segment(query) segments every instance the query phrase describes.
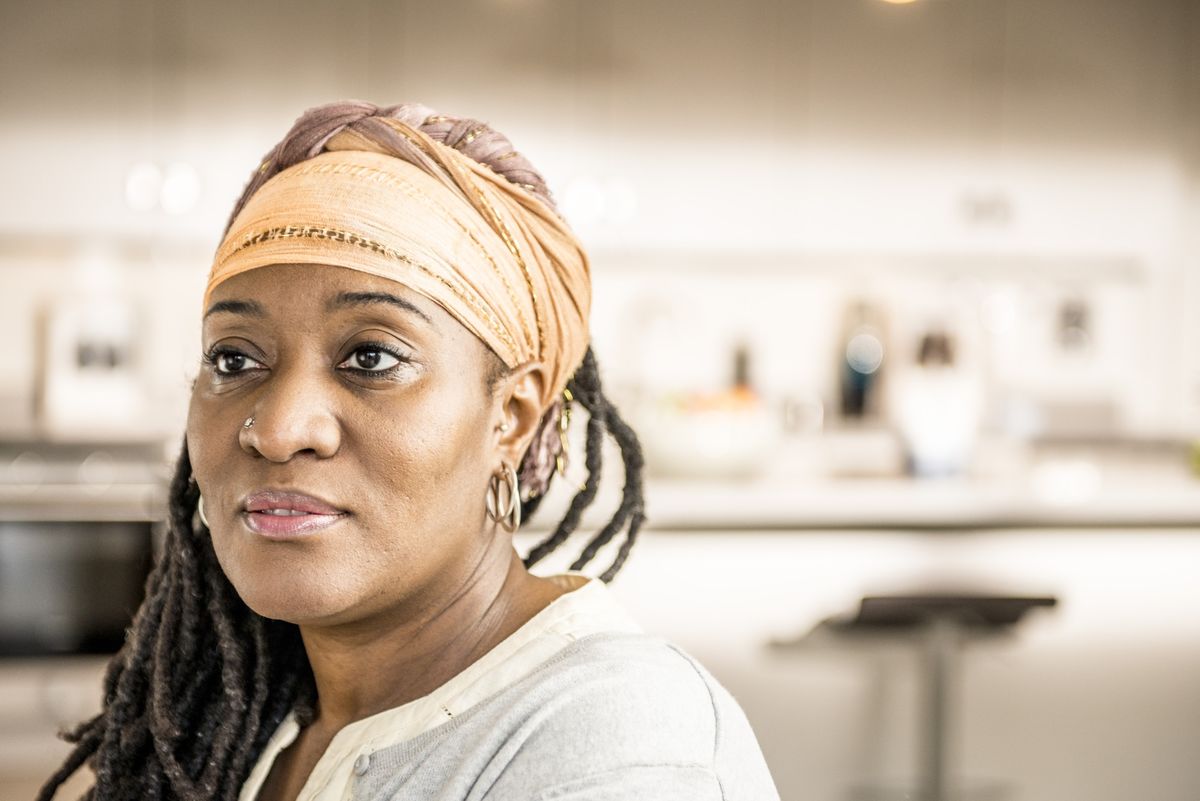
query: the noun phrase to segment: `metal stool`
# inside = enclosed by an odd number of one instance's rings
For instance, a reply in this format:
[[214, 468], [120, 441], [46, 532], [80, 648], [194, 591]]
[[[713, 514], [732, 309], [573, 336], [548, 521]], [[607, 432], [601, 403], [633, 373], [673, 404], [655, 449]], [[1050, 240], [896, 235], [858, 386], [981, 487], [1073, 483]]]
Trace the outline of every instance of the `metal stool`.
[[893, 634], [916, 639], [925, 658], [923, 681], [926, 691], [920, 743], [919, 790], [916, 795], [904, 795], [916, 801], [948, 801], [952, 798], [947, 753], [948, 724], [953, 714], [950, 692], [960, 668], [960, 646], [969, 639], [1009, 633], [1034, 608], [1056, 606], [1057, 598], [1048, 596], [1021, 597], [974, 594], [914, 594], [863, 597], [856, 612], [824, 621], [800, 640], [772, 643], [775, 647], [791, 649], [807, 643], [822, 632], [857, 638]]

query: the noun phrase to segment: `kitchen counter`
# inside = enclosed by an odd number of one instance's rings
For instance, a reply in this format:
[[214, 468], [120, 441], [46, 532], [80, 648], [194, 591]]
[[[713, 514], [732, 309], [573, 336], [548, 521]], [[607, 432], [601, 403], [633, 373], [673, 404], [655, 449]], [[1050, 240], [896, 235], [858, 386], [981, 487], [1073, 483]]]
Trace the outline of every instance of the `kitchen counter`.
[[1000, 484], [966, 481], [921, 481], [898, 479], [821, 480], [792, 486], [763, 483], [730, 484], [685, 482], [649, 482], [646, 501], [648, 526], [656, 530], [698, 531], [740, 529], [775, 530], [885, 529], [910, 530], [973, 530], [1019, 528], [1094, 528], [1159, 527], [1200, 529], [1200, 482], [1176, 482], [1155, 486], [1104, 487], [1084, 492], [1065, 490], [1056, 495], [1018, 484]]
[[[57, 732], [73, 728], [99, 711], [103, 692], [103, 675], [109, 656], [63, 656], [55, 657], [0, 659], [0, 799], [32, 798], [42, 784], [70, 753], [71, 746], [57, 737]], [[87, 788], [90, 780], [85, 769], [57, 797], [76, 798]]]
[[[754, 480], [691, 480], [648, 477], [646, 483], [646, 529], [655, 531], [806, 530], [916, 530], [960, 531], [1028, 528], [1167, 528], [1200, 531], [1200, 481], [1176, 461], [1055, 459], [1042, 462], [1015, 477], [979, 479], [843, 478], [815, 475], [793, 477], [769, 476]], [[529, 525], [531, 531], [547, 530], [569, 501], [569, 488], [560, 481]], [[602, 526], [618, 503], [618, 487], [614, 481], [603, 487], [592, 509], [584, 516], [584, 527]]]

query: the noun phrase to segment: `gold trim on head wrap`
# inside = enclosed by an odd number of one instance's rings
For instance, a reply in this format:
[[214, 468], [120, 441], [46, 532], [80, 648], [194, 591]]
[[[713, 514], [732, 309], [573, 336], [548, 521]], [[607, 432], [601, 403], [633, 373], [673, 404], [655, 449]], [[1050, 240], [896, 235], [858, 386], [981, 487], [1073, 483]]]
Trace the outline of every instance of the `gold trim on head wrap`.
[[401, 154], [382, 153], [375, 143], [348, 129], [330, 138], [322, 153], [283, 170], [260, 187], [240, 211], [217, 250], [204, 297], [205, 310], [214, 288], [229, 277], [272, 264], [302, 264], [346, 267], [399, 282], [438, 303], [491, 348], [509, 368], [538, 359], [547, 366], [549, 381], [543, 392], [543, 409], [555, 400], [587, 351], [591, 291], [589, 262], [583, 248], [566, 224], [541, 200], [481, 164], [394, 118], [377, 118], [400, 133], [412, 151]]

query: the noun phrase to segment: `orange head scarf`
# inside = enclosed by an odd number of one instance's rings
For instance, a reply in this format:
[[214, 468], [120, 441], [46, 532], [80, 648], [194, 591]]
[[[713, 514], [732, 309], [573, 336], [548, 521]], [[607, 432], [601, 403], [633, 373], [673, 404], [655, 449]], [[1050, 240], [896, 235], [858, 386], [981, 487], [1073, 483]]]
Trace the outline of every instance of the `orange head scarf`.
[[[532, 360], [542, 360], [550, 376], [542, 397], [544, 409], [554, 403], [587, 351], [591, 292], [589, 263], [581, 244], [549, 204], [548, 197], [536, 183], [517, 183], [442, 141], [460, 121], [428, 113], [430, 109], [412, 105], [380, 110], [366, 104], [341, 104], [309, 111], [263, 164], [240, 201], [214, 259], [204, 297], [205, 309], [215, 286], [234, 275], [270, 264], [308, 264], [344, 267], [395, 280], [437, 302], [491, 348], [510, 369]], [[457, 142], [469, 144], [490, 128], [475, 124], [475, 136], [458, 131]], [[495, 164], [520, 156], [510, 150], [482, 159]]]

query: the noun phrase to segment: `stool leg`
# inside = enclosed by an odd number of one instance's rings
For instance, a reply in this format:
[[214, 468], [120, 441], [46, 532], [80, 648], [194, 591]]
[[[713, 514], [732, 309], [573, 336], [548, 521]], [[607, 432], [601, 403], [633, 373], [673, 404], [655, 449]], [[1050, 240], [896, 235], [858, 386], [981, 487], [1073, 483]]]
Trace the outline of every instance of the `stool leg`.
[[926, 801], [948, 801], [949, 768], [947, 756], [948, 728], [952, 711], [951, 691], [954, 685], [958, 654], [959, 634], [958, 627], [954, 620], [939, 618], [931, 621], [927, 629], [925, 643], [926, 675], [926, 698], [921, 772], [922, 798]]

